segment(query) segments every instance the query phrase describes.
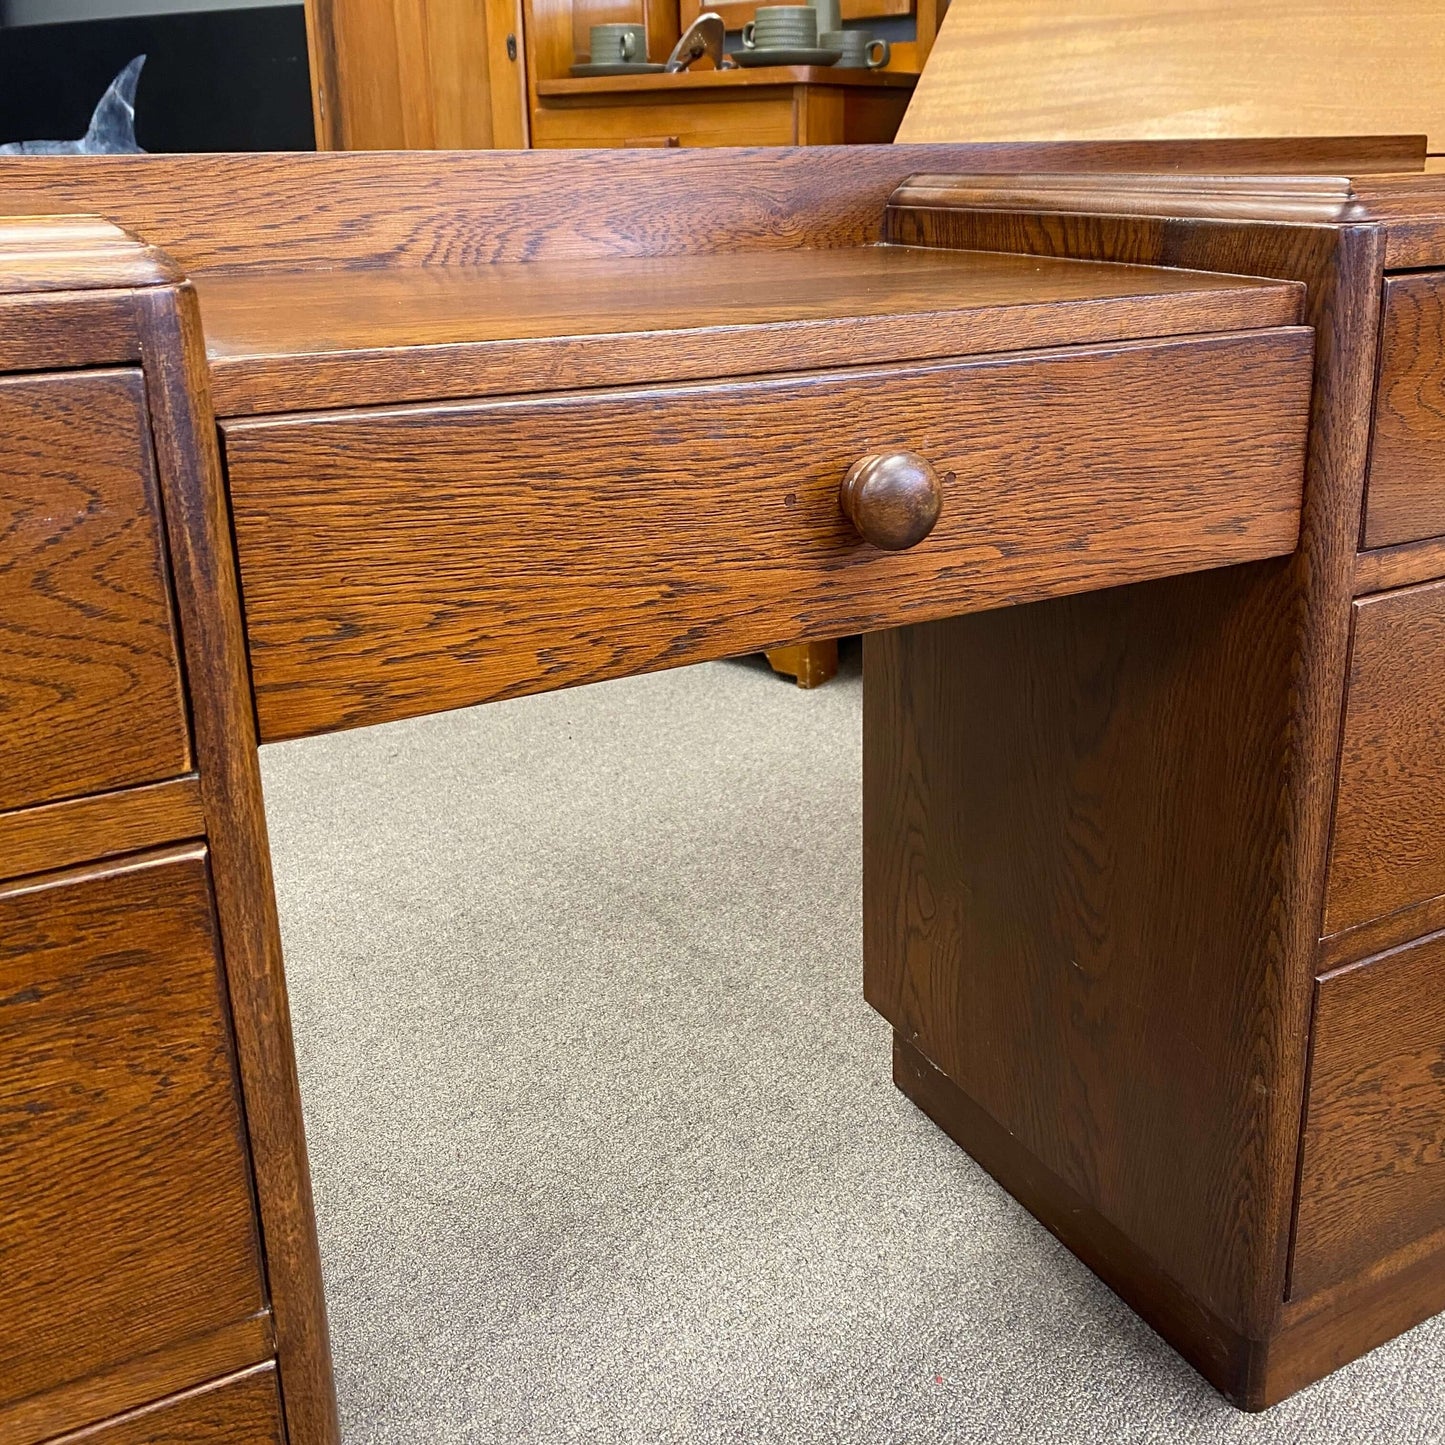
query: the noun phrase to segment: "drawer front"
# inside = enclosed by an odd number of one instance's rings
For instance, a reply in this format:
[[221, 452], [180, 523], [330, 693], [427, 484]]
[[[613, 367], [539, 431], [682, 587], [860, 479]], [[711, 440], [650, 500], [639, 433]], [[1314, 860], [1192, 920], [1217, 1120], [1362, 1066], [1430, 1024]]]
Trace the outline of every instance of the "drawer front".
[[175, 776], [189, 769], [189, 745], [159, 525], [159, 509], [139, 370], [0, 379], [0, 810]]
[[[752, 381], [230, 422], [225, 439], [260, 721], [264, 738], [295, 736], [776, 646], [1289, 552], [1297, 536], [1312, 334], [1295, 329]], [[862, 542], [839, 511], [838, 486], [860, 455], [900, 448], [927, 457], [943, 481], [943, 511], [932, 534], [908, 552], [882, 552]]]
[[783, 146], [795, 144], [794, 110], [790, 90], [765, 99], [693, 102], [689, 101], [605, 106], [541, 105], [534, 111], [533, 145], [540, 148], [632, 147], [652, 145], [703, 146]]
[[1374, 430], [1368, 476], [1365, 547], [1374, 548], [1445, 535], [1445, 272], [1386, 278]]
[[1301, 1297], [1340, 1281], [1445, 1226], [1445, 935], [1439, 934], [1318, 980], [1291, 1294]]
[[1324, 934], [1329, 935], [1445, 893], [1445, 582], [1436, 582], [1355, 602], [1353, 639], [1325, 909]]
[[265, 1302], [205, 852], [198, 846], [152, 854], [126, 864], [53, 875], [0, 889], [0, 1260], [5, 1261], [0, 1322], [0, 1409], [257, 1314]]
[[160, 1402], [99, 1425], [58, 1438], [50, 1445], [286, 1445], [275, 1366], [268, 1364]]

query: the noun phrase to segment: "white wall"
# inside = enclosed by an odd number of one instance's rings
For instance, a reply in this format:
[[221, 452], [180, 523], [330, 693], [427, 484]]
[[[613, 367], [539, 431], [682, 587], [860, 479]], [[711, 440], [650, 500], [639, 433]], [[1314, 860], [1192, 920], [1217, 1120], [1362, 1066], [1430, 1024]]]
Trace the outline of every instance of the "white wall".
[[105, 19], [183, 12], [252, 8], [289, 3], [301, 3], [301, 0], [0, 0], [0, 23], [14, 26], [73, 21]]

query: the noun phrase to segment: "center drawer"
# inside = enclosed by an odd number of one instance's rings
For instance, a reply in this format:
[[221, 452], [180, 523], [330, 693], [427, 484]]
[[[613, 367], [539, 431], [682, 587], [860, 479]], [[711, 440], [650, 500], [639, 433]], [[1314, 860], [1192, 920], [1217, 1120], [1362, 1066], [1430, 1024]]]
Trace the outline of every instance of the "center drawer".
[[[239, 420], [223, 428], [261, 733], [269, 741], [712, 658], [1288, 553], [1297, 538], [1312, 349], [1308, 328], [1273, 330], [717, 383]], [[912, 550], [885, 553], [862, 541], [839, 510], [838, 486], [860, 456], [900, 449], [923, 456], [942, 480], [943, 510], [934, 531]]]

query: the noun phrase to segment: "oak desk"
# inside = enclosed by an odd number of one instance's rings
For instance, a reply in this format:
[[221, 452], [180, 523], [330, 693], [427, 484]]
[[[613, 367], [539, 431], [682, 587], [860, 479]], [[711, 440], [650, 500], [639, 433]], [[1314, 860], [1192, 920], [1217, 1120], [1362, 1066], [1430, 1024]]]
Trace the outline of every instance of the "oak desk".
[[[1234, 1400], [1262, 1407], [1445, 1305], [1442, 759], [1445, 515], [1440, 484], [1445, 183], [1433, 177], [1329, 179], [1329, 170], [1418, 167], [1418, 143], [1322, 142], [658, 152], [177, 157], [0, 161], [0, 341], [0, 1439], [30, 1445], [98, 1424], [94, 1441], [335, 1442], [335, 1394], [256, 758], [257, 744], [850, 631], [868, 631], [865, 675], [865, 993], [896, 1027], [896, 1081]], [[1328, 173], [1208, 179], [1232, 167]]]

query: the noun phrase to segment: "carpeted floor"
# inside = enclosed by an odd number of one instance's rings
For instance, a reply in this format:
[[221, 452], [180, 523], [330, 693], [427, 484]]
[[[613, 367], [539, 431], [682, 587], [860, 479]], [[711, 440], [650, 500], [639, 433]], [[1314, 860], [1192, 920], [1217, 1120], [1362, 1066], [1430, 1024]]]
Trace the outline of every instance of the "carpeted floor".
[[859, 682], [854, 651], [841, 681], [806, 695], [753, 662], [722, 663], [266, 750], [262, 752], [347, 1443], [431, 1442], [859, 1442], [1421, 1442], [1445, 1439], [1445, 1319], [1426, 1325], [1260, 1418], [1237, 1414], [891, 1087], [888, 1028], [860, 1000]]

